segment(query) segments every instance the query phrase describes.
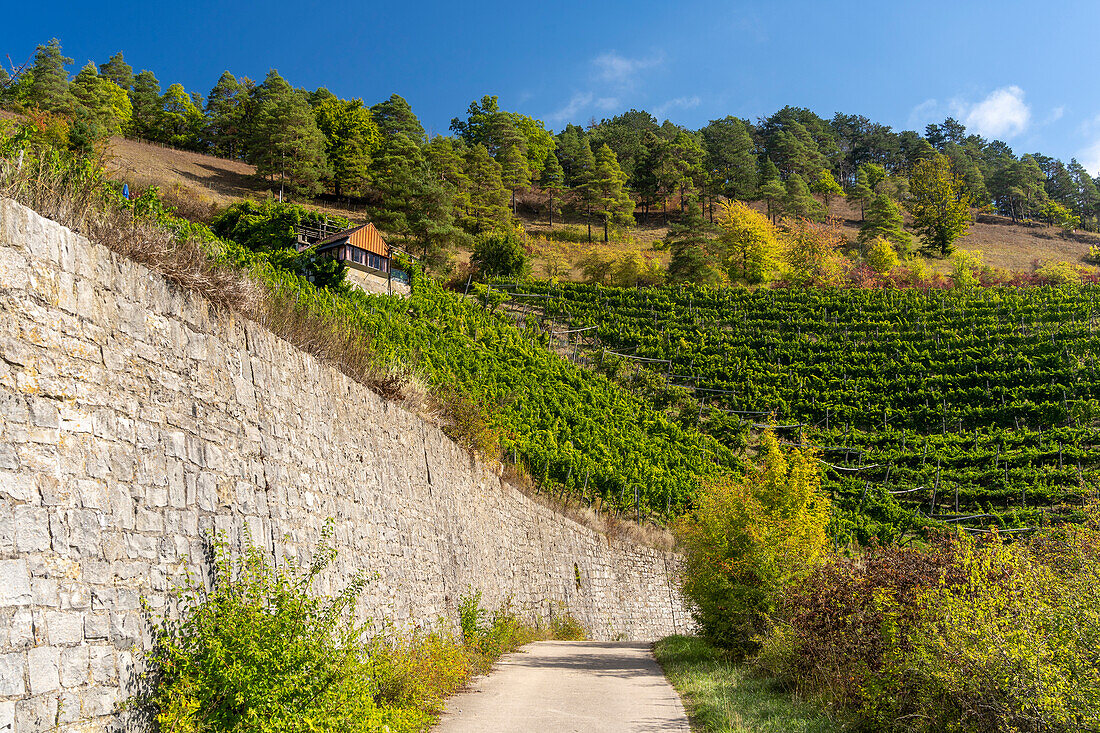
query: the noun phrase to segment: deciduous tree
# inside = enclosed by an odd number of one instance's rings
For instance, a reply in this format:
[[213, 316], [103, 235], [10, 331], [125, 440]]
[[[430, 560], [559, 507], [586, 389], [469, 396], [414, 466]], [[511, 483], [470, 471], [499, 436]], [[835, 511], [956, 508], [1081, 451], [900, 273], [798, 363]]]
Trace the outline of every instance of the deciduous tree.
[[811, 187], [811, 191], [822, 198], [826, 214], [830, 211], [830, 202], [833, 197], [844, 195], [843, 190], [837, 182], [830, 171], [826, 169], [822, 169], [813, 182]]
[[848, 260], [843, 256], [841, 249], [846, 243], [843, 233], [834, 222], [821, 223], [802, 218], [783, 220], [787, 230], [783, 237], [785, 262], [787, 275], [793, 283], [801, 285], [813, 284], [826, 286], [839, 284], [844, 274]]
[[968, 232], [970, 224], [969, 202], [960, 180], [951, 167], [950, 159], [941, 154], [935, 154], [933, 158], [919, 160], [913, 167], [909, 182], [911, 196], [906, 205], [914, 219], [914, 227], [920, 234], [926, 249], [943, 257], [951, 253], [955, 240]]
[[749, 283], [761, 283], [769, 280], [780, 263], [781, 248], [776, 228], [767, 217], [739, 201], [728, 200], [721, 203], [717, 223], [720, 234], [720, 241], [725, 249], [725, 268], [730, 280], [743, 280]]

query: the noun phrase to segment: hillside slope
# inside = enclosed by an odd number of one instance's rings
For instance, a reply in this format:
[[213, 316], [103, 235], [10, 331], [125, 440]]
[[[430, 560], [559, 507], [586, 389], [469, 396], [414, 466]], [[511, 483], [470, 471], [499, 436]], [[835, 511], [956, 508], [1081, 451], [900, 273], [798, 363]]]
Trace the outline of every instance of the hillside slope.
[[[242, 162], [198, 154], [125, 138], [114, 138], [109, 149], [109, 167], [119, 179], [137, 186], [156, 185], [164, 189], [173, 201], [182, 204], [186, 214], [188, 204], [198, 208], [225, 205], [241, 198], [258, 198], [278, 191], [270, 183], [254, 178], [254, 167]], [[969, 234], [956, 242], [959, 247], [980, 251], [988, 265], [1011, 270], [1030, 271], [1035, 261], [1049, 259], [1083, 265], [1090, 244], [1100, 244], [1100, 235], [1079, 232], [1067, 238], [1055, 227], [1015, 225], [1006, 217], [982, 216], [973, 225]], [[630, 227], [607, 246], [599, 241], [601, 234], [594, 226], [592, 247], [616, 254], [635, 252], [656, 257], [662, 264], [667, 262], [667, 252], [653, 252], [652, 244], [668, 233], [659, 214], [653, 214], [651, 225]], [[544, 266], [548, 257], [557, 254], [572, 262], [591, 249], [588, 243], [553, 242], [537, 248], [536, 263]], [[524, 198], [529, 213], [523, 216], [525, 224], [532, 233], [546, 236], [548, 229], [541, 196], [531, 195]], [[852, 240], [858, 234], [860, 214], [857, 208], [840, 199], [832, 204], [831, 212], [842, 224]], [[363, 218], [362, 207], [312, 201], [312, 208], [356, 219]], [[948, 271], [950, 265], [942, 260], [932, 259], [928, 263], [933, 270]], [[579, 229], [584, 223], [572, 218], [568, 226]], [[571, 268], [574, 277], [580, 277], [580, 268]]]

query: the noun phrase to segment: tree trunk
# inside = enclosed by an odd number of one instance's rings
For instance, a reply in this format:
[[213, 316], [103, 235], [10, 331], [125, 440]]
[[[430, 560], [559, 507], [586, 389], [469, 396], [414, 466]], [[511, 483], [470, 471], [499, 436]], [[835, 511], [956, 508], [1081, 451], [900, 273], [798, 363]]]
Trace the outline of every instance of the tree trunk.
[[604, 218], [604, 242], [605, 244], [609, 242], [608, 219], [607, 215]]
[[553, 196], [553, 190], [551, 189], [549, 193], [549, 227], [552, 228], [553, 226], [553, 205], [554, 201]]

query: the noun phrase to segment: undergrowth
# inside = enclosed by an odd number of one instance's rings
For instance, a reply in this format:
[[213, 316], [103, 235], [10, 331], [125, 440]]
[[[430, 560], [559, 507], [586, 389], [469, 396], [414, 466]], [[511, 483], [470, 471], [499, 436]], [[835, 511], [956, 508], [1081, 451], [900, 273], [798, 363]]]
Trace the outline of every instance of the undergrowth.
[[157, 626], [153, 644], [144, 656], [148, 692], [138, 702], [162, 731], [180, 733], [306, 733], [328, 731], [352, 733], [422, 731], [434, 723], [446, 696], [463, 686], [473, 675], [486, 673], [498, 658], [531, 641], [552, 637], [556, 628], [538, 629], [522, 621], [506, 604], [492, 613], [482, 608], [480, 591], [462, 597], [458, 632], [444, 620], [425, 630], [402, 631], [383, 621], [357, 621], [355, 607], [368, 580], [363, 572], [332, 597], [315, 593], [316, 582], [337, 555], [331, 541], [333, 524], [328, 522], [310, 564], [274, 566], [259, 548], [248, 546], [236, 557], [221, 537], [213, 543], [212, 581], [209, 588], [193, 579], [176, 589], [177, 613]]

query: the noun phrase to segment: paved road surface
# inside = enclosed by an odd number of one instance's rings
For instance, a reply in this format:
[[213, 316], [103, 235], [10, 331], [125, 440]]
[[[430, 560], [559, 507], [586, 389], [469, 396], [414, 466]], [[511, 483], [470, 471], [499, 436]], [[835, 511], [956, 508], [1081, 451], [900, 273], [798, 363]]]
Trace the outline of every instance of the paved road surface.
[[488, 676], [478, 679], [469, 690], [451, 697], [435, 733], [637, 733], [654, 731], [688, 733], [690, 729], [681, 701], [652, 656], [648, 644], [628, 642], [551, 642], [533, 642], [518, 653], [505, 656]]

